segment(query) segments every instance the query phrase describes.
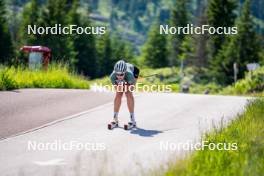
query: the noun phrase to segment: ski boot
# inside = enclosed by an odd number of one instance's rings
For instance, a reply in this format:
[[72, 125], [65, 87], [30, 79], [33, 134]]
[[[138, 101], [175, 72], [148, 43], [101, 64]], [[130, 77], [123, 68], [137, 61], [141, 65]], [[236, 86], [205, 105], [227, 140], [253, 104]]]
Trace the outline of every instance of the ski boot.
[[108, 129], [111, 130], [114, 128], [118, 127], [118, 118], [114, 118], [113, 121], [108, 124]]
[[127, 130], [129, 130], [135, 127], [136, 127], [136, 122], [134, 121], [130, 121], [132, 122], [128, 122], [128, 123], [124, 125], [124, 129]]

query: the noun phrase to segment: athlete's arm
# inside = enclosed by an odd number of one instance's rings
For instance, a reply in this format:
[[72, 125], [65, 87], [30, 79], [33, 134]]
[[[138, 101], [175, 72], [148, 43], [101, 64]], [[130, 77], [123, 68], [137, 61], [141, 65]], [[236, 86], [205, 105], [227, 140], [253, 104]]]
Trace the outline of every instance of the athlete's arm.
[[135, 85], [136, 84], [136, 80], [134, 76], [131, 72], [127, 72], [127, 84], [130, 85]]
[[112, 85], [116, 85], [116, 75], [113, 71], [110, 76], [110, 80], [112, 84]]

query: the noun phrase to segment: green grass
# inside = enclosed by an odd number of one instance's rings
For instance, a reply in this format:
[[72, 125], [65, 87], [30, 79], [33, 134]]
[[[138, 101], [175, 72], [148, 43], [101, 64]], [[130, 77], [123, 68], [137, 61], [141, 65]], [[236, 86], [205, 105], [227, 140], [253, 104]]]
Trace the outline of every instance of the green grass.
[[209, 175], [218, 176], [234, 176], [232, 175], [241, 176], [261, 176], [264, 172], [264, 98], [255, 100], [248, 105], [244, 113], [231, 122], [228, 126], [217, 129], [205, 135], [203, 139], [215, 143], [219, 143], [223, 142], [228, 143], [237, 143], [238, 150], [230, 150], [222, 151], [205, 149], [197, 151], [171, 165], [167, 172], [163, 175], [170, 176], [205, 176]]
[[260, 67], [260, 68], [252, 72], [248, 72], [245, 77], [245, 78], [240, 80], [233, 85], [227, 87], [223, 89], [220, 93], [223, 94], [242, 95], [250, 94], [255, 95], [264, 95], [264, 67]]
[[89, 89], [89, 81], [84, 78], [70, 71], [67, 65], [59, 64], [50, 64], [48, 71], [37, 69], [39, 70], [31, 70], [27, 68], [19, 67], [14, 67], [0, 66], [0, 90], [8, 90], [22, 88], [68, 88]]

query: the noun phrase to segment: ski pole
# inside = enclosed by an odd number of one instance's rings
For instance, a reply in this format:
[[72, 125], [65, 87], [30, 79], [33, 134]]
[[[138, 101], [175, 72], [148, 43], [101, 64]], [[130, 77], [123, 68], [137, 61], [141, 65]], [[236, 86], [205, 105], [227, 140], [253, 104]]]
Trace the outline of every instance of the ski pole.
[[140, 80], [146, 78], [152, 77], [157, 75], [159, 74], [153, 74], [149, 75], [139, 76], [138, 80], [139, 79]]
[[140, 76], [142, 78], [146, 78], [158, 75], [159, 74], [150, 74], [152, 75]]

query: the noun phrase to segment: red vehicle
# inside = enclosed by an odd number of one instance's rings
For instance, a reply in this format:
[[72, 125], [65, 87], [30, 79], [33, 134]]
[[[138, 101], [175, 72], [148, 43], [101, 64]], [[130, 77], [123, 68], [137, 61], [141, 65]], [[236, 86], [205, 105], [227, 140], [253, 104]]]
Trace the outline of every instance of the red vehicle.
[[32, 68], [43, 67], [45, 69], [49, 68], [48, 67], [48, 65], [51, 59], [51, 49], [47, 47], [43, 46], [22, 46], [24, 47], [20, 48], [21, 51], [29, 53], [29, 61], [28, 59], [29, 67]]

